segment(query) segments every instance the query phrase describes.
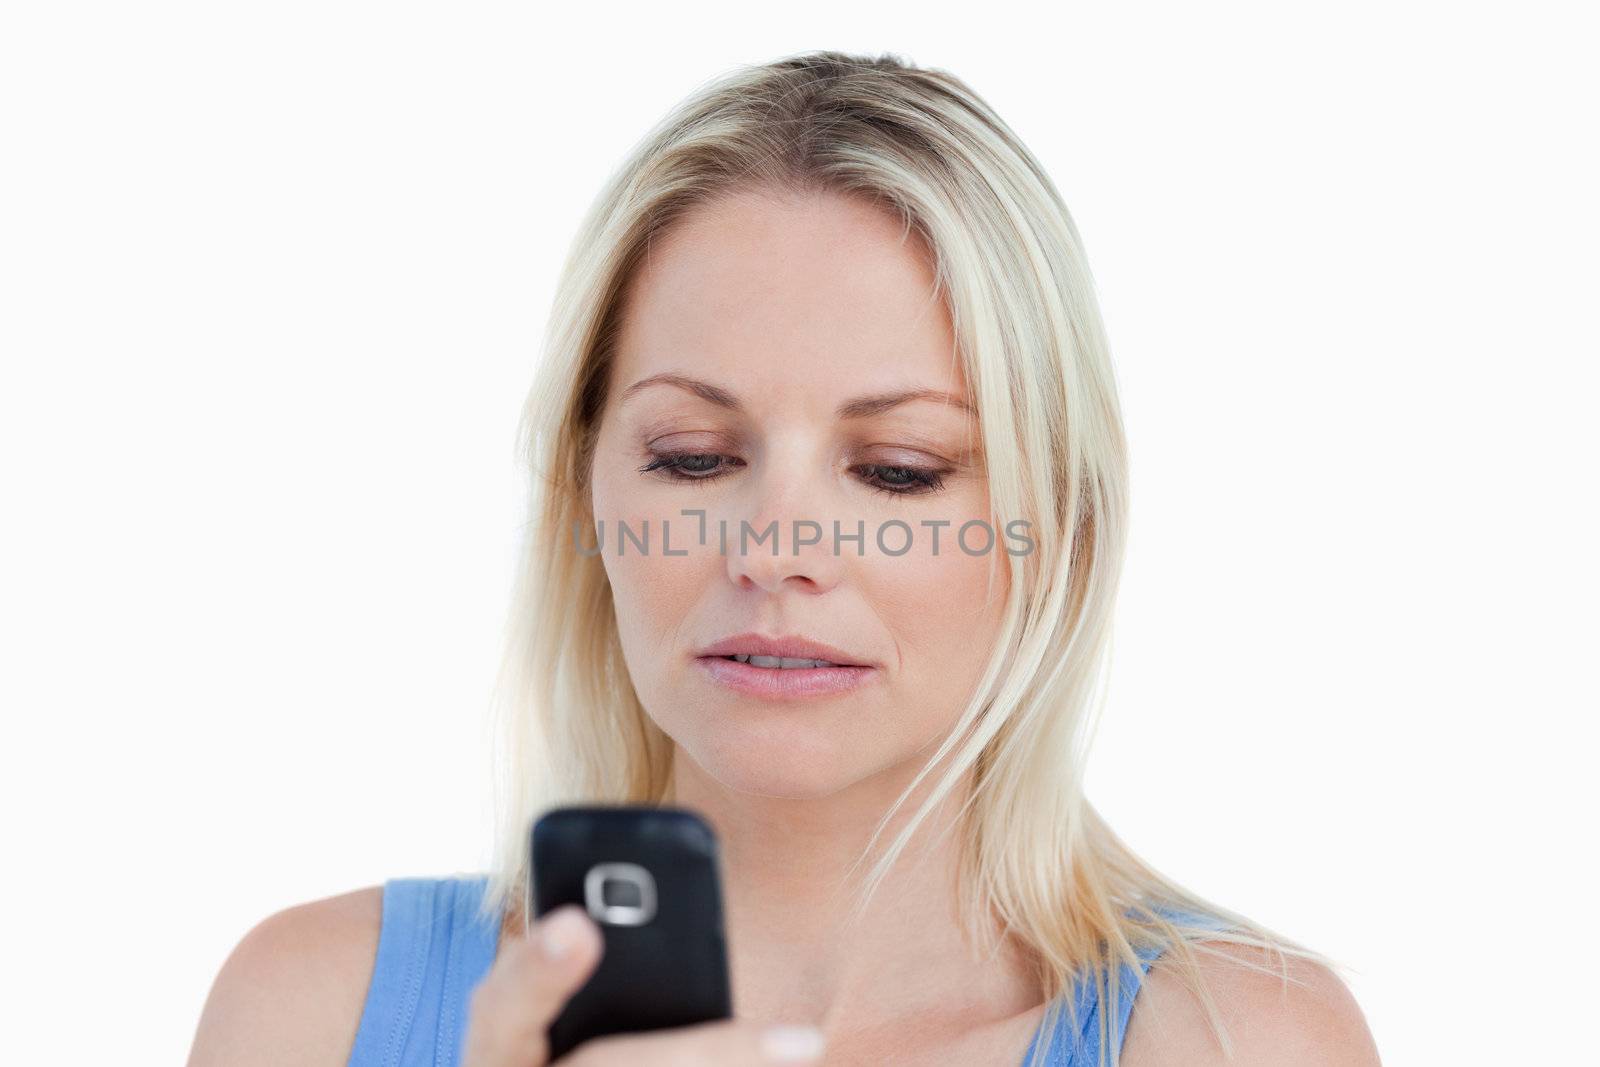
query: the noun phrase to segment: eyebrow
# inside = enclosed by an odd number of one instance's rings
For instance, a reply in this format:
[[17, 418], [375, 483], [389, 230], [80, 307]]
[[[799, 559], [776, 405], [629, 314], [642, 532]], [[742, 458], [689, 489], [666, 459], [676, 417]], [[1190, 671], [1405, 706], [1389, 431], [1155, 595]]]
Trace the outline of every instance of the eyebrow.
[[[919, 400], [932, 401], [957, 408], [975, 417], [977, 413], [972, 405], [960, 397], [934, 389], [912, 388], [862, 396], [842, 403], [836, 410], [836, 417], [843, 419], [860, 419], [882, 414], [902, 404]], [[619, 405], [650, 385], [671, 385], [687, 391], [717, 406], [736, 411], [742, 410], [742, 405], [734, 394], [709, 382], [676, 373], [662, 373], [645, 378], [629, 386], [620, 396]]]

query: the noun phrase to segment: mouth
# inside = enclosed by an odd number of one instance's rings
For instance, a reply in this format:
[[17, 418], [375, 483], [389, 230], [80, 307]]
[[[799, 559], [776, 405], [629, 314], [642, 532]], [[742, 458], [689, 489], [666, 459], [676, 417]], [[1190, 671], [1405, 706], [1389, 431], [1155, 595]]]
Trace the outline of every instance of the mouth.
[[875, 667], [807, 657], [788, 657], [743, 653], [699, 655], [696, 662], [714, 684], [744, 696], [770, 700], [785, 701], [841, 695], [855, 691], [879, 674]]
[[715, 657], [751, 665], [758, 668], [788, 670], [800, 670], [824, 668], [859, 666], [854, 664], [841, 664], [819, 659], [782, 657], [778, 656], [746, 654], [733, 654]]
[[746, 632], [724, 638], [698, 650], [696, 655], [706, 658], [728, 659], [763, 669], [788, 670], [824, 669], [848, 667], [869, 668], [878, 665], [864, 657], [803, 635], [770, 635], [753, 632]]

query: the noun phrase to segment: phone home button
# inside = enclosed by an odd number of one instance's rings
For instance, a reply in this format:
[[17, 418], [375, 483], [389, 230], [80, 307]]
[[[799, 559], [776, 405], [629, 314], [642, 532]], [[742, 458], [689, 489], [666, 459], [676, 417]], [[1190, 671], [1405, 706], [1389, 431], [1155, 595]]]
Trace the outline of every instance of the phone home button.
[[584, 886], [587, 911], [599, 922], [622, 926], [639, 926], [649, 922], [656, 913], [656, 893], [654, 879], [648, 870], [640, 865], [622, 862], [596, 864], [585, 873]]

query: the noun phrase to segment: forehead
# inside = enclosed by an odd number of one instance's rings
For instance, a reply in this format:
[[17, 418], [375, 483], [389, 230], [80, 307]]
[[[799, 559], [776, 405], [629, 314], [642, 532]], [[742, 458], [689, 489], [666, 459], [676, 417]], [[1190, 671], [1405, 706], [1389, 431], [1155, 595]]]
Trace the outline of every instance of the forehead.
[[775, 193], [743, 191], [693, 209], [653, 243], [625, 293], [614, 371], [623, 384], [660, 371], [753, 378], [792, 385], [831, 395], [870, 386], [927, 385], [963, 394], [949, 314], [936, 296], [932, 258], [917, 233], [904, 233], [895, 214], [863, 200], [832, 193]]

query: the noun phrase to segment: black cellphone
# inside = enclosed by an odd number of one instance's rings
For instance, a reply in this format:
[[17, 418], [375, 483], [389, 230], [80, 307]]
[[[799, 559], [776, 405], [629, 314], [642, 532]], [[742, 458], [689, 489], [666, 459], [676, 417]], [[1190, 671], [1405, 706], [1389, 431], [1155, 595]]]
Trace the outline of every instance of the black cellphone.
[[549, 1057], [553, 1061], [584, 1041], [603, 1035], [681, 1026], [733, 1017], [724, 930], [717, 840], [708, 822], [689, 808], [613, 805], [553, 808], [537, 818], [530, 833], [530, 914], [537, 918], [559, 906], [573, 902], [583, 907], [604, 934], [604, 952], [594, 972], [565, 1005], [548, 1030]]

